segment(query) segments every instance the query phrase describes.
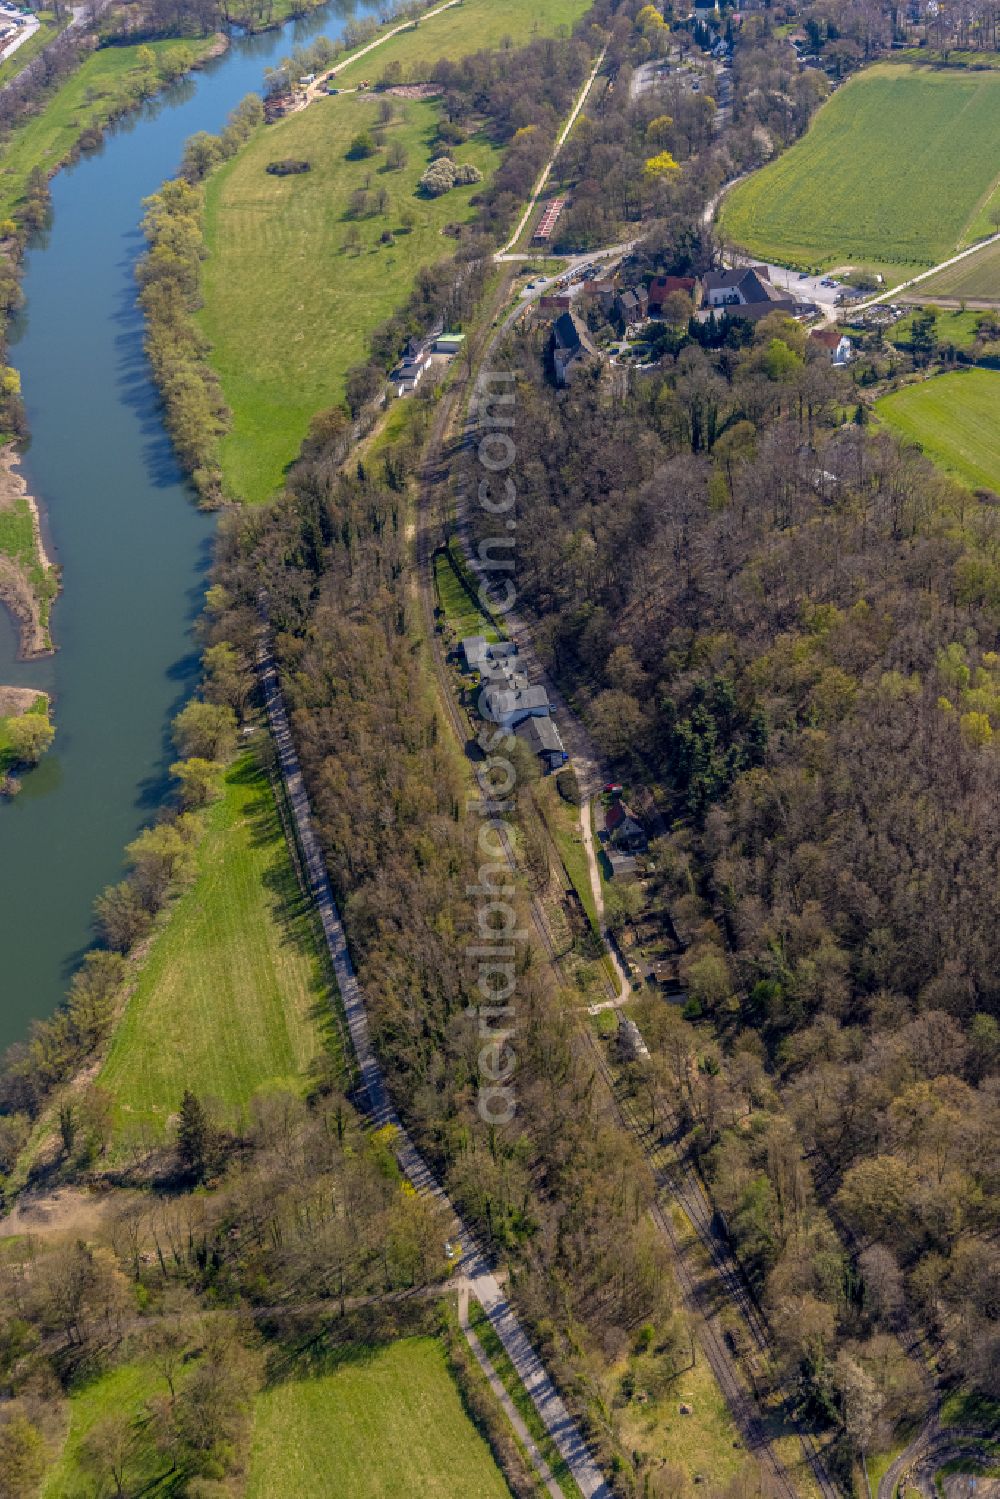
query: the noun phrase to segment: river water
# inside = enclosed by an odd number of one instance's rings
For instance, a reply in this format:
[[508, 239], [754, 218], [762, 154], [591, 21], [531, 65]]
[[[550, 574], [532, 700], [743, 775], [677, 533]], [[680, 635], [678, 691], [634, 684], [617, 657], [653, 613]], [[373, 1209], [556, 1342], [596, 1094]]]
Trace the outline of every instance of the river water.
[[339, 35], [346, 16], [365, 9], [339, 0], [301, 22], [233, 43], [226, 55], [177, 84], [110, 133], [103, 147], [53, 179], [53, 221], [25, 258], [25, 302], [12, 343], [10, 361], [20, 369], [32, 440], [22, 468], [41, 505], [52, 554], [64, 570], [64, 589], [52, 616], [57, 656], [38, 663], [18, 663], [14, 628], [0, 609], [0, 682], [34, 685], [54, 693], [57, 735], [53, 748], [12, 802], [0, 804], [0, 1048], [24, 1035], [30, 1019], [51, 1014], [91, 937], [91, 902], [104, 885], [120, 877], [123, 847], [154, 814], [167, 789], [168, 723], [197, 680], [192, 626], [206, 583], [214, 521], [196, 510], [172, 454], [142, 349], [143, 321], [135, 300], [134, 265], [144, 246], [139, 228], [141, 201], [176, 171], [185, 139], [197, 130], [217, 131], [244, 94], [261, 89], [263, 71], [309, 35]]

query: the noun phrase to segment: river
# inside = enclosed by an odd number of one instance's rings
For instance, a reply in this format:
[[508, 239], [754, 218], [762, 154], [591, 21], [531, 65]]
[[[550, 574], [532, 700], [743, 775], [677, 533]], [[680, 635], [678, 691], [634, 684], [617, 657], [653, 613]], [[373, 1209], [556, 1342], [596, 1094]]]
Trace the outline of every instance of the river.
[[339, 0], [303, 20], [255, 37], [234, 39], [228, 53], [174, 86], [110, 132], [103, 147], [53, 179], [51, 226], [28, 251], [23, 282], [26, 302], [11, 341], [11, 362], [20, 369], [32, 440], [22, 468], [41, 505], [49, 548], [64, 571], [63, 592], [52, 614], [57, 655], [37, 663], [17, 663], [15, 631], [0, 609], [0, 683], [30, 684], [54, 693], [57, 735], [53, 748], [13, 801], [0, 805], [0, 1048], [23, 1036], [31, 1019], [52, 1013], [92, 936], [91, 909], [96, 894], [121, 874], [123, 847], [155, 813], [168, 787], [169, 721], [197, 681], [192, 626], [206, 583], [214, 521], [197, 511], [173, 457], [142, 348], [143, 321], [135, 299], [134, 265], [144, 246], [139, 228], [141, 201], [176, 171], [185, 139], [198, 130], [217, 131], [245, 93], [260, 90], [263, 72], [297, 42], [317, 34], [340, 35], [346, 16], [366, 10]]

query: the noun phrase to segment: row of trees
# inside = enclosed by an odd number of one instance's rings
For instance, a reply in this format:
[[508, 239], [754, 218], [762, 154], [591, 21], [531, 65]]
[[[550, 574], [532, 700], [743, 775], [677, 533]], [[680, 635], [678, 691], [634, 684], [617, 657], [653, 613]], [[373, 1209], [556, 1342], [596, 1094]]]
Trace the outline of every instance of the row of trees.
[[217, 448], [219, 438], [227, 431], [231, 418], [217, 378], [207, 359], [207, 346], [193, 316], [200, 304], [200, 267], [204, 252], [201, 218], [202, 197], [196, 185], [222, 160], [234, 154], [263, 121], [263, 108], [257, 95], [249, 95], [231, 114], [225, 130], [218, 137], [201, 132], [186, 143], [180, 177], [165, 183], [159, 192], [146, 200], [143, 230], [150, 248], [137, 267], [141, 304], [148, 320], [145, 346], [164, 405], [167, 425], [181, 462], [205, 504], [214, 506], [223, 499], [222, 475]]

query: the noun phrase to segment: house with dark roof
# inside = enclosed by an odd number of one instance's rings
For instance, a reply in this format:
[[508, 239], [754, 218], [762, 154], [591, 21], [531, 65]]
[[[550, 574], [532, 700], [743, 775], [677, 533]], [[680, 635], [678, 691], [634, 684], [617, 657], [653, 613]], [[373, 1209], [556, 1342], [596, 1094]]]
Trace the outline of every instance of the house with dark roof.
[[605, 825], [610, 842], [618, 850], [628, 853], [643, 852], [647, 846], [646, 834], [642, 825], [623, 801], [616, 796], [606, 810]]
[[617, 290], [616, 282], [612, 277], [585, 281], [581, 288], [581, 296], [594, 300], [600, 308], [605, 317], [610, 317], [614, 309]]
[[553, 324], [550, 336], [549, 348], [557, 384], [563, 386], [568, 384], [582, 371], [601, 358], [584, 323], [574, 312], [568, 311], [561, 314]]
[[644, 286], [637, 286], [620, 292], [615, 301], [615, 313], [620, 324], [627, 328], [643, 320], [648, 314], [648, 294]]
[[795, 299], [790, 292], [772, 285], [768, 268], [762, 265], [706, 273], [703, 283], [705, 305], [711, 308], [729, 308], [737, 306], [751, 306], [771, 304], [778, 306], [794, 305]]
[[539, 686], [532, 686], [520, 680], [508, 682], [502, 680], [485, 686], [479, 697], [479, 707], [482, 715], [507, 730], [514, 730], [525, 718], [547, 718], [552, 710], [546, 690]]
[[557, 770], [567, 763], [569, 758], [556, 725], [550, 717], [541, 717], [533, 716], [520, 720], [515, 729], [515, 734], [541, 761], [547, 774]]

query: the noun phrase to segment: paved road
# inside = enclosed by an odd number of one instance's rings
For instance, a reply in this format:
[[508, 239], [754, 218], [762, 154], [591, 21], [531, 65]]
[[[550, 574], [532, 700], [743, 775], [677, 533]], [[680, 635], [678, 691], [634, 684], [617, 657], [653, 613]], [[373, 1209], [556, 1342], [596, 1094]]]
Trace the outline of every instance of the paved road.
[[268, 636], [263, 634], [258, 649], [258, 671], [305, 868], [342, 1001], [369, 1114], [376, 1127], [390, 1125], [396, 1130], [394, 1149], [403, 1172], [416, 1190], [433, 1196], [444, 1204], [455, 1220], [454, 1235], [464, 1247], [461, 1268], [476, 1299], [481, 1302], [550, 1435], [586, 1499], [611, 1499], [610, 1490], [588, 1451], [580, 1433], [545, 1368], [517, 1320], [488, 1256], [458, 1215], [409, 1136], [393, 1106], [381, 1068], [372, 1045], [364, 999], [353, 965], [312, 818], [308, 795], [292, 737]]

